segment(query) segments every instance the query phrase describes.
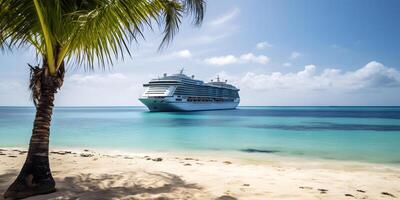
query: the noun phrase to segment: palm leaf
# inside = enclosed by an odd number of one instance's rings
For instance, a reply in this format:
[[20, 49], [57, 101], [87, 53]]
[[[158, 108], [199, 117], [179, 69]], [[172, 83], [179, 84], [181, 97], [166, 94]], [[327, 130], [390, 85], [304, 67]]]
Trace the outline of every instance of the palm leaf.
[[51, 74], [55, 74], [56, 70], [55, 64], [54, 61], [54, 54], [52, 36], [53, 36], [50, 31], [50, 27], [49, 29], [50, 23], [45, 19], [49, 19], [49, 17], [45, 18], [43, 10], [42, 11], [43, 5], [38, 1], [40, 0], [33, 0], [40, 24], [45, 42], [46, 50], [46, 59], [48, 62], [49, 70]]
[[50, 0], [0, 0], [0, 48], [4, 50], [11, 50], [17, 48], [33, 46], [43, 58], [50, 71], [54, 75], [53, 65], [56, 72], [64, 61], [91, 69], [98, 67], [104, 68], [112, 65], [115, 59], [124, 59], [126, 53], [131, 56], [129, 47], [132, 42], [137, 42], [139, 38], [144, 38], [143, 32], [147, 29], [152, 29], [155, 23], [163, 27], [163, 38], [159, 48], [167, 46], [179, 29], [182, 16], [191, 14], [194, 25], [199, 25], [204, 18], [205, 0]]

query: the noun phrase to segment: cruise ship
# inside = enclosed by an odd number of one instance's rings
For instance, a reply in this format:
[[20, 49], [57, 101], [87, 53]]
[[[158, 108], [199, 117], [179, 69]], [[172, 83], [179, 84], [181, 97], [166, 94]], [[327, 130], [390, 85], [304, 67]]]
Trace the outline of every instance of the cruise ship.
[[200, 80], [196, 80], [193, 75], [190, 77], [184, 74], [183, 69], [177, 74], [168, 75], [165, 73], [162, 77], [154, 79], [143, 85], [146, 89], [142, 96], [138, 99], [151, 111], [189, 111], [212, 110], [235, 109], [240, 102], [239, 89], [232, 85], [228, 84], [226, 80], [222, 82], [218, 76], [216, 81], [211, 80], [211, 82], [206, 83]]

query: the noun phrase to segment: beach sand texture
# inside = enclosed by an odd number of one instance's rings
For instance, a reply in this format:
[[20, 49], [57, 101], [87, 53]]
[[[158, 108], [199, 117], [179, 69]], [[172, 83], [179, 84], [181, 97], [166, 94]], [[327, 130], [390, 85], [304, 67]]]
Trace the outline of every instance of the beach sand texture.
[[[396, 166], [325, 160], [293, 160], [286, 158], [273, 157], [262, 162], [223, 156], [209, 156], [193, 154], [143, 152], [139, 153], [115, 153], [87, 150], [75, 150], [71, 151], [59, 150], [52, 150], [50, 157], [53, 175], [57, 183], [57, 192], [50, 194], [27, 198], [31, 200], [42, 199], [144, 199], [216, 199], [220, 200], [247, 199], [387, 199], [400, 199], [400, 168]], [[0, 193], [4, 193], [19, 171], [26, 156], [26, 151], [21, 149], [3, 148], [0, 152]]]

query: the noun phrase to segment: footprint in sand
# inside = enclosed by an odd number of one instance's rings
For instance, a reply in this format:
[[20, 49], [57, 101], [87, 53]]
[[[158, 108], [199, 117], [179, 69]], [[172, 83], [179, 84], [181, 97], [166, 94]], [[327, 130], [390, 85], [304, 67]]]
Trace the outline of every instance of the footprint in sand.
[[351, 194], [345, 194], [346, 197], [356, 197]]
[[396, 196], [390, 193], [386, 192], [383, 192], [380, 194], [388, 196], [395, 198], [396, 198]]
[[238, 199], [234, 197], [229, 195], [224, 195], [219, 197], [218, 197], [214, 200], [236, 200]]
[[326, 194], [328, 190], [326, 189], [318, 189], [318, 192], [319, 190], [321, 194]]

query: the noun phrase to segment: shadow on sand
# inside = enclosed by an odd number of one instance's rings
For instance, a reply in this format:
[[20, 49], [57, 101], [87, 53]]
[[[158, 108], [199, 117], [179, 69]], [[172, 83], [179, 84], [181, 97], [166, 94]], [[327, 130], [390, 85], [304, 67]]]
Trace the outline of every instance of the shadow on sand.
[[[26, 198], [30, 200], [47, 199], [78, 199], [82, 200], [89, 199], [94, 199], [98, 200], [107, 199], [155, 199], [159, 200], [176, 199], [214, 199], [197, 184], [189, 184], [176, 175], [162, 172], [158, 173], [149, 173], [143, 172], [139, 173], [131, 172], [126, 173], [116, 174], [102, 174], [98, 175], [84, 174], [66, 177], [61, 179], [56, 176], [55, 179], [57, 183], [57, 192], [50, 194]], [[0, 175], [0, 199], [4, 199], [2, 196], [7, 188], [15, 178], [18, 172], [14, 171], [8, 171], [7, 173]]]

